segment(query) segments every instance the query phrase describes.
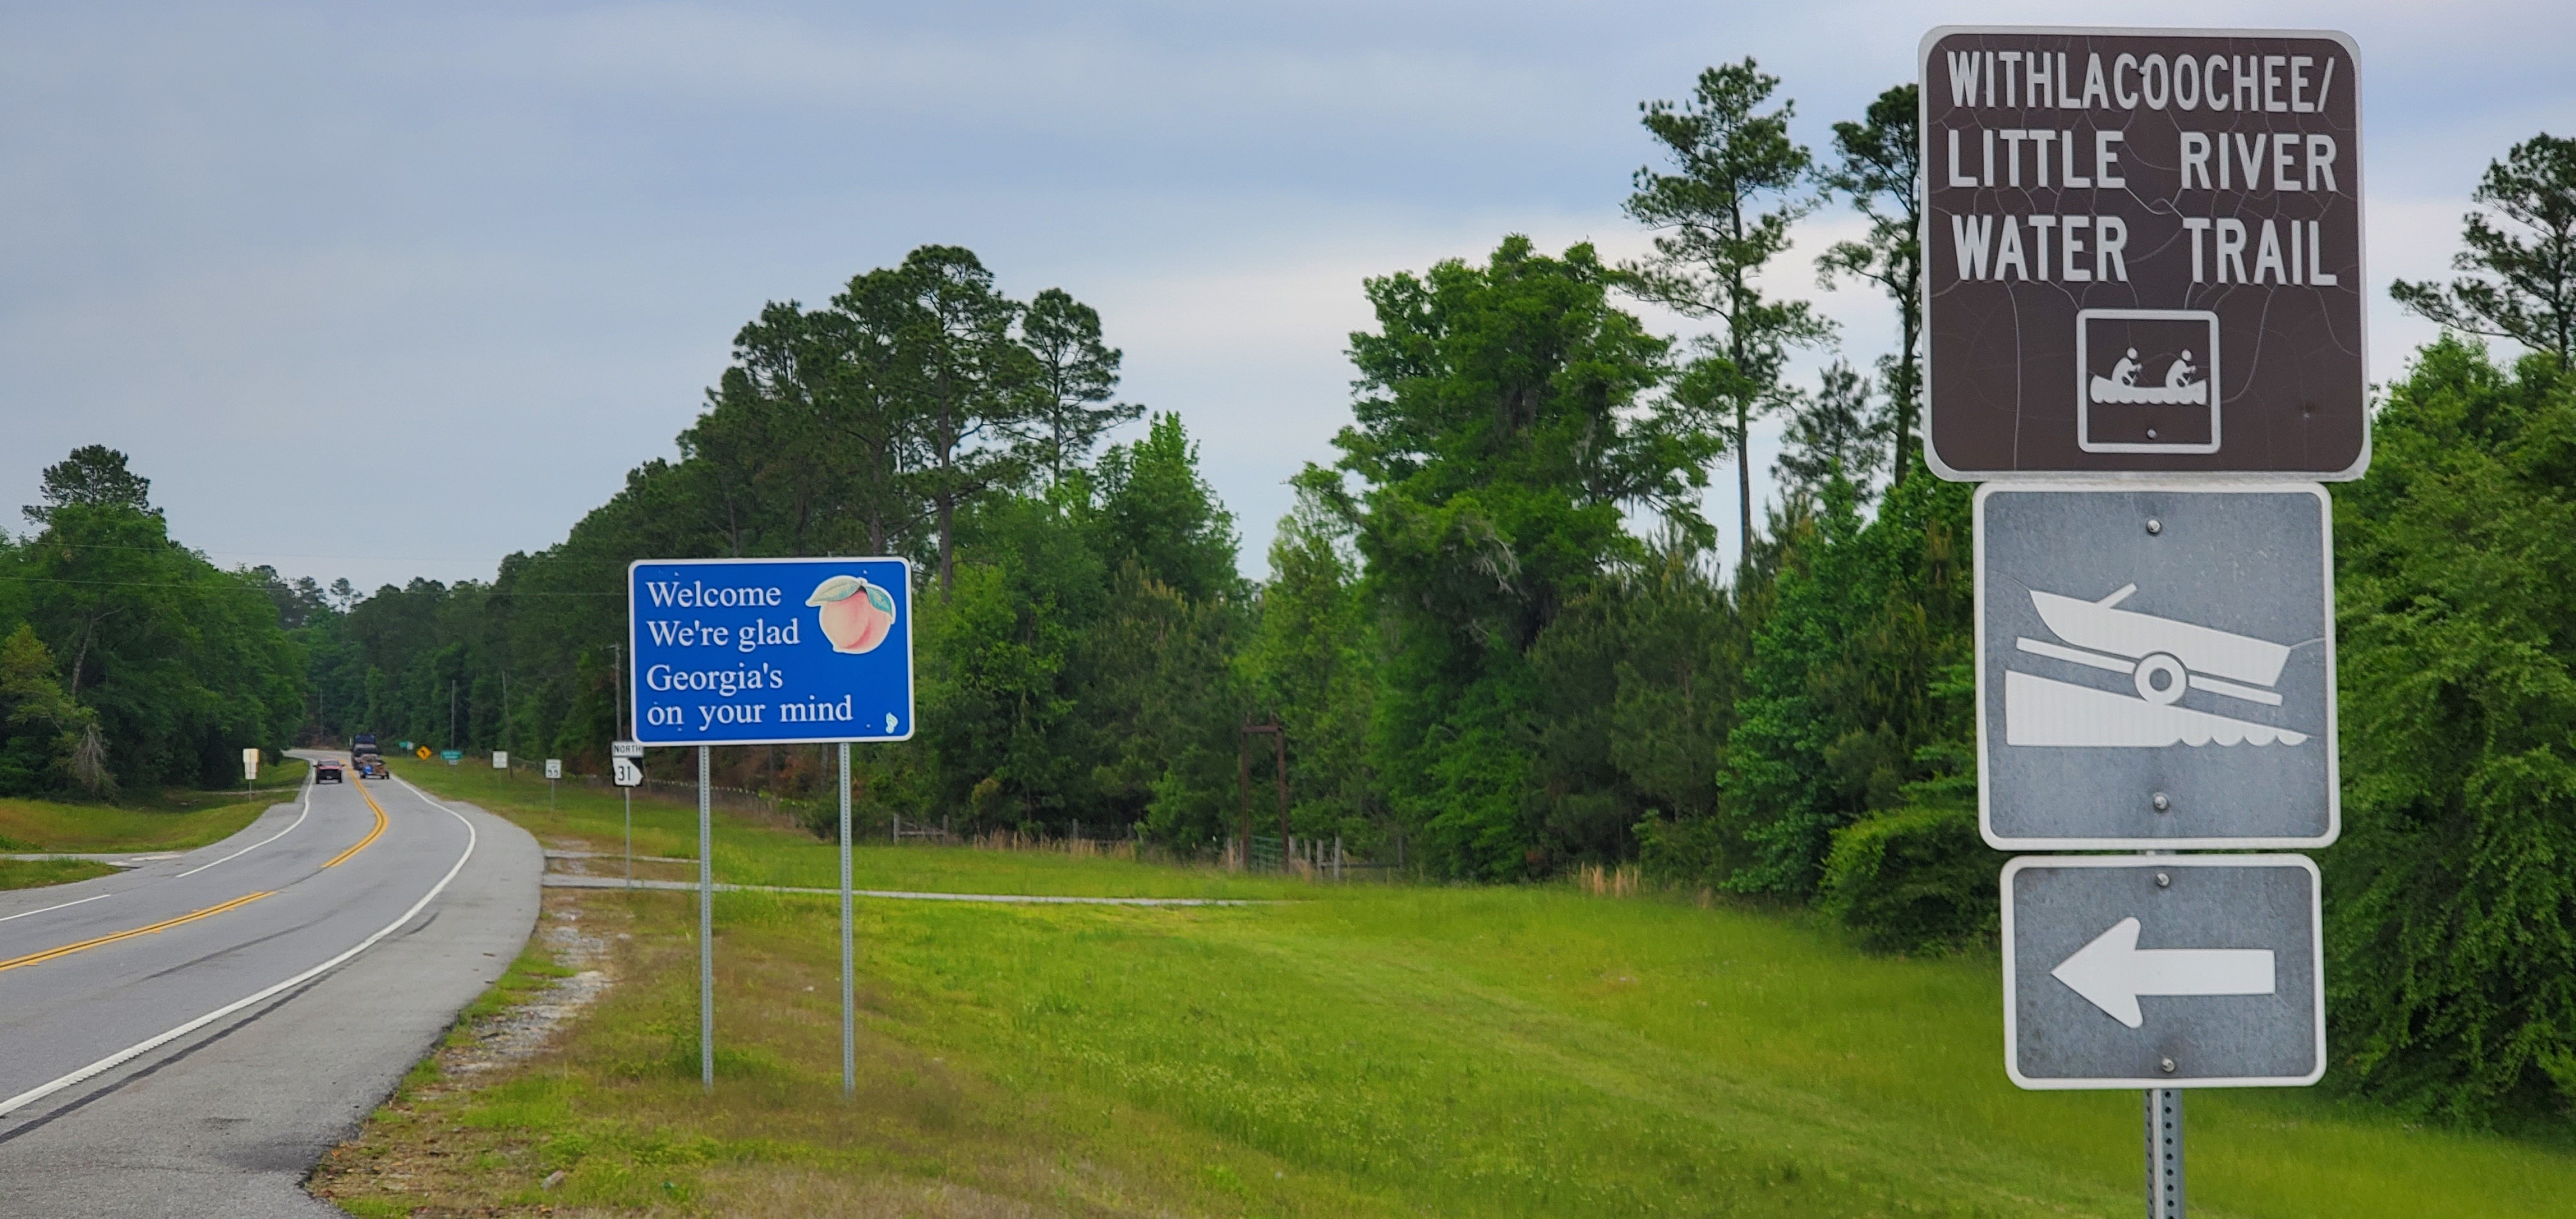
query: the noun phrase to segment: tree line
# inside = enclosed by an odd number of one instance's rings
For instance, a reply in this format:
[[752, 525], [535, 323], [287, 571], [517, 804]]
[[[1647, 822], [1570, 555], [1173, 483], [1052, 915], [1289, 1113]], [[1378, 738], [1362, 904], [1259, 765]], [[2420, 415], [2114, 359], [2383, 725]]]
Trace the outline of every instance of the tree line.
[[163, 512], [149, 503], [150, 480], [130, 470], [124, 454], [93, 444], [42, 471], [39, 503], [23, 509], [32, 530], [15, 538], [0, 534], [0, 795], [73, 794], [99, 800], [155, 791], [164, 785], [217, 787], [240, 779], [243, 747], [282, 748], [308, 722], [306, 654], [291, 634], [274, 592], [274, 572], [227, 571], [171, 538]]
[[[147, 615], [101, 616], [66, 582], [0, 651], [0, 697], [44, 784], [212, 767], [234, 733], [378, 736], [563, 757], [593, 769], [621, 727], [624, 570], [631, 559], [871, 553], [914, 558], [921, 734], [859, 753], [861, 808], [974, 828], [1131, 835], [1205, 852], [1237, 832], [1247, 724], [1280, 724], [1287, 740], [1291, 828], [1446, 880], [1521, 881], [1592, 863], [1634, 863], [1666, 883], [1821, 914], [1879, 952], [1979, 951], [1995, 934], [1998, 859], [1976, 836], [1969, 487], [1929, 477], [1921, 451], [1919, 182], [1914, 85], [1887, 89], [1816, 151], [1798, 144], [1779, 81], [1748, 60], [1703, 71], [1685, 98], [1640, 107], [1651, 163], [1634, 174], [1624, 212], [1652, 234], [1651, 253], [1625, 262], [1506, 235], [1489, 254], [1365, 280], [1372, 324], [1349, 337], [1355, 389], [1333, 462], [1302, 469], [1258, 584], [1239, 577], [1239, 536], [1179, 416], [1124, 402], [1098, 314], [1059, 288], [1012, 300], [971, 251], [937, 245], [856, 277], [824, 304], [772, 303], [746, 324], [676, 459], [647, 461], [553, 548], [506, 557], [493, 580], [329, 590], [167, 556], [207, 606], [228, 589], [288, 671], [208, 666], [207, 689], [268, 691], [205, 701], [265, 718], [144, 725], [107, 685]], [[2454, 282], [2397, 285], [2398, 301], [2446, 327], [2378, 404], [2371, 475], [2336, 492], [2346, 841], [2327, 854], [2336, 1082], [2416, 1113], [2469, 1122], [2562, 1118], [2576, 1085], [2576, 677], [2576, 387], [2566, 365], [2576, 304], [2576, 143], [2544, 135], [2513, 148], [2480, 182]], [[1813, 306], [1778, 287], [1794, 224], [1824, 207], [1851, 208], [1863, 232], [1816, 259], [1821, 277], [1883, 290], [1899, 341], [1855, 360]], [[99, 514], [158, 538], [158, 516], [104, 475], [48, 477], [49, 516], [9, 561], [35, 563]], [[718, 780], [794, 796], [829, 791], [820, 749], [719, 749]], [[1783, 421], [1776, 499], [1755, 513], [1749, 440], [1765, 418]], [[1747, 528], [1721, 540], [1699, 506], [1726, 475]], [[1631, 310], [1645, 302], [1682, 314], [1697, 333], [1658, 335]], [[2475, 344], [2491, 337], [2527, 353], [2507, 362]]]

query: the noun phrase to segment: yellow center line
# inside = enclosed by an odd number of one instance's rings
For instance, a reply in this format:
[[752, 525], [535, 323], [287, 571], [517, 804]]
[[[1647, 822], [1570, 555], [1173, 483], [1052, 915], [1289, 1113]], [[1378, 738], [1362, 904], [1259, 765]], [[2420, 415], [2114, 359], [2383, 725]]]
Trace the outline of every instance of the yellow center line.
[[366, 788], [363, 780], [352, 780], [374, 813], [375, 821], [373, 829], [361, 840], [321, 866], [326, 869], [337, 866], [372, 844], [386, 829], [388, 822], [386, 813]]
[[264, 891], [246, 895], [221, 904], [153, 924], [18, 957], [0, 962], [0, 972], [32, 965], [107, 944], [158, 932], [240, 907], [270, 895], [276, 891]]

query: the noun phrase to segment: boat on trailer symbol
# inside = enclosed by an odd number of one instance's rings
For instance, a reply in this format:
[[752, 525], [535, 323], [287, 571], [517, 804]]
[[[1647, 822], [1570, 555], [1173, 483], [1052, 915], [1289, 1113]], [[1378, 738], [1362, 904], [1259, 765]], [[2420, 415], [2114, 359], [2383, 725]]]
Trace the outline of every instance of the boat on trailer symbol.
[[2017, 651], [2128, 676], [2135, 695], [2008, 669], [2005, 675], [2005, 738], [2016, 746], [2154, 748], [2176, 745], [2303, 745], [2309, 734], [2179, 705], [2188, 690], [2248, 703], [2279, 708], [2284, 698], [2274, 689], [2293, 646], [2116, 607], [2138, 590], [2133, 582], [2096, 601], [2031, 588], [2033, 610], [2062, 642], [2017, 637]]

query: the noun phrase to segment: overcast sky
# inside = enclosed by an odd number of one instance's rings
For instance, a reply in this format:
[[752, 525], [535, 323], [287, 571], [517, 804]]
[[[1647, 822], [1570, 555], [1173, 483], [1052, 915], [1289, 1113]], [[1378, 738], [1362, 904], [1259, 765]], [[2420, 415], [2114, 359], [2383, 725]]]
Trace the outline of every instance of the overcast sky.
[[[85, 442], [128, 451], [181, 538], [220, 561], [358, 582], [491, 577], [502, 554], [551, 545], [693, 419], [738, 327], [770, 299], [822, 300], [849, 277], [932, 241], [976, 249], [1014, 297], [1058, 285], [1097, 307], [1126, 360], [1126, 398], [1181, 413], [1246, 538], [1245, 571], [1258, 577], [1289, 478], [1348, 418], [1347, 332], [1367, 325], [1361, 277], [1487, 253], [1506, 232], [1630, 253], [1644, 244], [1616, 208], [1648, 151], [1635, 104], [1685, 93], [1698, 68], [1751, 54], [1783, 80], [1809, 144], [1913, 71], [1919, 36], [1937, 22], [2339, 27], [2357, 37], [2363, 62], [2374, 380], [2393, 377], [2430, 329], [2385, 305], [2387, 279], [2442, 274], [2475, 176], [2510, 144], [2541, 130], [2576, 135], [2576, 6], [2567, 3], [2042, 5], [1465, 3], [765, 5], [450, 3], [273, 5], [214, 16], [202, 5], [10, 4], [0, 24], [0, 512], [33, 500], [40, 469]], [[1802, 261], [1851, 222], [1823, 214], [1775, 284], [1822, 301], [1858, 363], [1889, 345], [1888, 306], [1871, 292], [1815, 293]], [[1709, 505], [1733, 553], [1733, 483], [1721, 470]]]

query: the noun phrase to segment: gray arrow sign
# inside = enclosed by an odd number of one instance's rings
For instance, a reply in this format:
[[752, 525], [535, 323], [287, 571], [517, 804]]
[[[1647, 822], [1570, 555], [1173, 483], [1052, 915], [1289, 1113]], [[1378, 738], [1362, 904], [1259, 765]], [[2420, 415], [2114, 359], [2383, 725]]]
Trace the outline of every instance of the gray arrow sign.
[[2022, 857], [2003, 869], [2004, 994], [2008, 1073], [2024, 1089], [2070, 1089], [2307, 1085], [2321, 1077], [2324, 1066], [2320, 899], [2316, 868], [2305, 856]]
[[2324, 846], [2339, 833], [2328, 499], [2316, 484], [2256, 486], [1987, 484], [1974, 499], [1981, 829], [1988, 843], [2005, 850]]

